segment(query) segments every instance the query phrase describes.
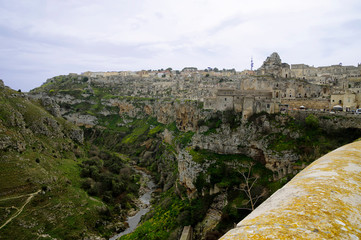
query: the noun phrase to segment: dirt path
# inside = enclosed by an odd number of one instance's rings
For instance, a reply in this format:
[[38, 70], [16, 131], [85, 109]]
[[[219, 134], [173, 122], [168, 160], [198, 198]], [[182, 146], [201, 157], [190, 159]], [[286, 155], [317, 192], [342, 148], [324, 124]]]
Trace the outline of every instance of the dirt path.
[[105, 206], [104, 202], [101, 201], [92, 197], [88, 197], [93, 201], [101, 203], [104, 207]]
[[33, 193], [19, 196], [15, 197], [11, 197], [6, 199], [1, 199], [0, 201], [9, 200], [9, 199], [13, 199], [25, 196], [29, 196], [21, 208], [12, 216], [2, 225], [1, 224], [0, 229], [2, 229], [4, 227], [15, 218], [19, 215], [20, 215], [26, 205], [30, 202], [33, 197], [41, 191], [42, 190], [38, 190], [38, 191]]
[[[10, 197], [8, 198], [0, 199], [0, 201], [4, 201], [8, 200], [15, 199], [23, 197], [32, 195], [33, 194], [35, 193], [29, 193], [31, 194], [27, 194], [16, 196]], [[36, 193], [40, 191], [41, 190], [37, 191]]]

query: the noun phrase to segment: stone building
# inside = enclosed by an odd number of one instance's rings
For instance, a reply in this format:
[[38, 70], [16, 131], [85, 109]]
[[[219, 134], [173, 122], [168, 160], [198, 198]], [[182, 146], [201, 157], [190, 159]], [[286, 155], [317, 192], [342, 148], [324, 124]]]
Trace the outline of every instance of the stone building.
[[279, 111], [278, 105], [276, 100], [273, 95], [272, 91], [248, 90], [222, 89], [218, 89], [216, 97], [206, 98], [204, 100], [204, 108], [207, 109], [219, 110], [220, 111], [233, 110], [236, 112], [242, 112], [242, 117], [246, 118], [252, 115], [252, 114], [264, 111], [268, 113], [274, 113]]
[[274, 52], [266, 59], [261, 67], [256, 71], [257, 75], [265, 75], [272, 76], [278, 78], [290, 78], [305, 79], [317, 84], [332, 84], [341, 79], [352, 78], [361, 78], [361, 66], [359, 63], [357, 67], [353, 66], [342, 66], [342, 64], [327, 66], [315, 67], [304, 64], [292, 64], [282, 63], [281, 59], [278, 53]]
[[330, 106], [331, 108], [337, 105], [340, 105], [343, 109], [343, 111], [350, 111], [355, 110], [361, 107], [361, 93], [354, 93], [350, 91], [347, 91], [343, 93], [335, 93], [331, 95], [330, 104]]

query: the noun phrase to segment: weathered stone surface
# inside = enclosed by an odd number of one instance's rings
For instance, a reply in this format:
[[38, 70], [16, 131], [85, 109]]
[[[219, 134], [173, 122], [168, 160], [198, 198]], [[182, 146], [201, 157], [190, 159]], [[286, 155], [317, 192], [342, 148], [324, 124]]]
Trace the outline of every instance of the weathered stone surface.
[[346, 239], [358, 239], [361, 235], [361, 186], [361, 141], [343, 146], [320, 158], [298, 174], [288, 183], [269, 198], [238, 224], [236, 228], [230, 231], [220, 239], [226, 240], [239, 239]]
[[172, 144], [173, 137], [172, 132], [167, 129], [166, 128], [163, 132], [163, 138], [166, 143], [171, 144]]
[[144, 110], [147, 115], [152, 115], [153, 113], [153, 109], [151, 105], [146, 105], [145, 107], [144, 105]]
[[193, 238], [193, 231], [191, 226], [185, 226], [183, 229], [182, 234], [180, 238], [180, 240], [192, 240]]
[[0, 150], [6, 149], [7, 148], [12, 145], [12, 142], [10, 137], [5, 135], [0, 135]]
[[197, 239], [201, 239], [202, 240], [206, 239], [206, 233], [212, 231], [217, 225], [221, 220], [223, 208], [228, 204], [227, 197], [228, 196], [224, 193], [217, 195], [207, 212], [205, 217], [202, 222], [198, 223], [196, 227], [195, 228], [195, 232], [198, 237]]
[[[290, 172], [293, 163], [299, 159], [298, 155], [291, 151], [284, 151], [280, 153], [275, 152], [267, 148], [269, 144], [268, 140], [264, 137], [265, 133], [271, 132], [276, 133], [279, 131], [277, 127], [273, 125], [263, 116], [254, 124], [243, 124], [236, 129], [231, 129], [228, 124], [222, 124], [217, 133], [206, 135], [198, 132], [193, 136], [192, 143], [193, 147], [199, 146], [198, 147], [222, 154], [244, 154], [251, 157], [265, 165], [269, 169], [276, 173], [275, 178], [281, 178]], [[280, 116], [275, 120], [279, 124], [286, 123], [284, 117]], [[292, 136], [299, 136], [294, 131]]]
[[127, 113], [131, 112], [134, 108], [135, 107], [131, 104], [127, 103], [115, 103], [113, 104], [119, 108], [119, 115], [122, 115], [123, 113]]
[[204, 171], [204, 169], [201, 164], [199, 164], [193, 161], [192, 157], [187, 151], [183, 150], [182, 149], [179, 153], [177, 158], [178, 162], [178, 174], [180, 183], [184, 185], [187, 189], [188, 190], [190, 195], [191, 195], [197, 191], [195, 186], [194, 184], [199, 173], [203, 171]]
[[279, 76], [281, 75], [281, 71], [282, 63], [279, 55], [277, 54], [279, 53], [274, 52], [265, 60], [263, 64], [257, 71], [260, 75], [266, 75], [271, 74], [269, 75]]
[[98, 121], [96, 117], [91, 115], [85, 115], [78, 113], [73, 113], [65, 116], [63, 117], [69, 121], [78, 125], [88, 125], [92, 126], [96, 125]]
[[43, 96], [41, 100], [43, 107], [48, 111], [54, 116], [56, 117], [60, 117], [61, 115], [60, 110], [60, 106], [51, 98], [47, 96]]
[[77, 142], [82, 144], [84, 141], [84, 132], [80, 129], [74, 129], [76, 128], [69, 130], [69, 136], [72, 140], [77, 141]]

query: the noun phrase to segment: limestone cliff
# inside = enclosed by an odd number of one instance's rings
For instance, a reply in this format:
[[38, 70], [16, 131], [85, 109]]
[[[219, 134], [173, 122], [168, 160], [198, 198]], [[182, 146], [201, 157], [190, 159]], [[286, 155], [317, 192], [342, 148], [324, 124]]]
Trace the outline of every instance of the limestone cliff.
[[[41, 99], [48, 111], [55, 115], [60, 112], [63, 117], [85, 127], [86, 137], [91, 143], [121, 153], [129, 154], [135, 163], [152, 171], [162, 192], [170, 192], [174, 186], [179, 197], [202, 202], [207, 209], [203, 209], [201, 218], [194, 218], [201, 225], [196, 232], [201, 238], [208, 232], [214, 230], [218, 222], [227, 217], [226, 224], [231, 224], [241, 212], [239, 208], [250, 208], [249, 202], [244, 194], [240, 194], [242, 187], [250, 179], [243, 179], [243, 175], [247, 170], [250, 178], [258, 179], [254, 190], [255, 197], [263, 199], [276, 190], [316, 158], [337, 146], [351, 140], [360, 135], [360, 129], [354, 125], [358, 120], [323, 116], [304, 111], [298, 115], [258, 113], [246, 119], [239, 113], [232, 111], [218, 111], [204, 109], [201, 101], [183, 100], [167, 97], [148, 98], [118, 95], [104, 83], [104, 87], [74, 78], [71, 83], [61, 80], [59, 85], [46, 85], [48, 93], [39, 91], [31, 96]], [[274, 55], [268, 62], [276, 61], [276, 68], [280, 60]], [[61, 89], [62, 84], [67, 84], [71, 89]], [[333, 126], [339, 126], [337, 132], [332, 131]], [[55, 91], [49, 94], [51, 86]], [[83, 86], [87, 90], [79, 90]]]

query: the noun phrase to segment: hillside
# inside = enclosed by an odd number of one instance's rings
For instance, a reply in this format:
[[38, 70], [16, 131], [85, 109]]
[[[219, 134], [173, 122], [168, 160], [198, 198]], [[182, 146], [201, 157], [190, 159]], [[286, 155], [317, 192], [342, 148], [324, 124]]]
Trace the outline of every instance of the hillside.
[[[0, 239], [77, 239], [100, 235], [115, 231], [115, 225], [107, 224], [113, 218], [109, 214], [109, 210], [106, 204], [99, 200], [96, 196], [91, 197], [81, 188], [83, 181], [81, 174], [82, 168], [80, 164], [85, 161], [89, 161], [89, 148], [84, 142], [83, 131], [61, 117], [55, 117], [48, 112], [36, 101], [29, 100], [25, 95], [5, 87], [1, 80], [0, 89], [0, 210]], [[118, 156], [117, 161], [125, 161]], [[118, 227], [123, 228], [122, 224]]]

